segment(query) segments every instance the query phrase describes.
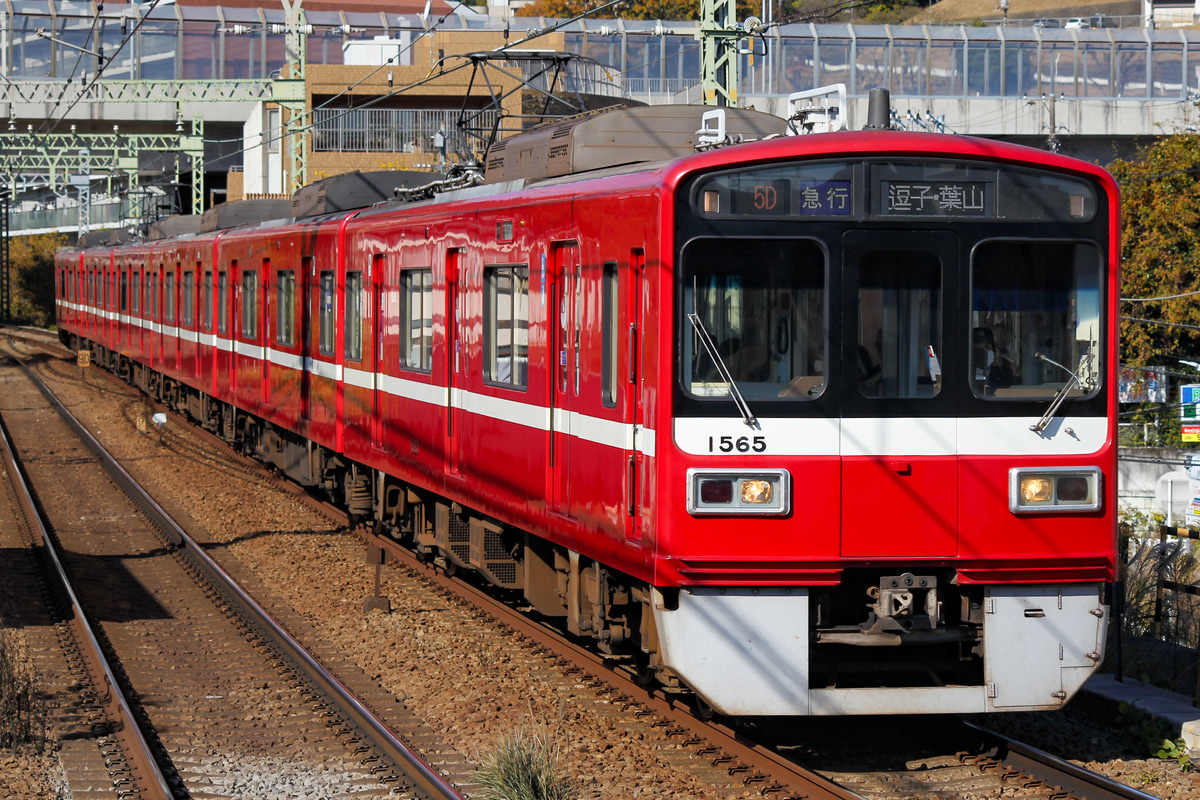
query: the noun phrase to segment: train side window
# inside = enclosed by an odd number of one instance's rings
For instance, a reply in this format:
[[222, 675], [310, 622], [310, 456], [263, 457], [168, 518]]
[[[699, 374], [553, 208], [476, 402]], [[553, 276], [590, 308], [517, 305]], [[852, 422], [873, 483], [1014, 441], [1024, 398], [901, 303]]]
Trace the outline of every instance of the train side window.
[[189, 327], [194, 325], [195, 289], [195, 275], [193, 271], [188, 270], [183, 273], [183, 295], [181, 311], [181, 323]]
[[159, 276], [156, 274], [150, 277], [150, 297], [151, 319], [158, 319], [159, 309], [159, 299], [158, 294]]
[[277, 274], [277, 320], [276, 339], [278, 346], [291, 347], [295, 345], [295, 272], [291, 270], [280, 270]]
[[132, 273], [130, 285], [131, 285], [131, 301], [132, 305], [131, 310], [134, 315], [140, 315], [141, 299], [141, 272], [135, 269]]
[[618, 380], [617, 376], [618, 330], [618, 271], [616, 262], [606, 262], [603, 267], [602, 284], [602, 360], [601, 368], [602, 378], [602, 401], [605, 406], [611, 408], [616, 406]]
[[122, 269], [120, 279], [120, 312], [128, 312], [128, 273]]
[[210, 269], [204, 272], [204, 280], [202, 296], [202, 305], [203, 303], [202, 317], [203, 331], [211, 333], [212, 329], [213, 282], [213, 273]]
[[357, 270], [347, 272], [345, 290], [345, 310], [344, 355], [347, 361], [362, 361], [362, 271]]
[[257, 291], [258, 284], [257, 279], [257, 270], [248, 270], [242, 273], [242, 336], [246, 339], [257, 339], [258, 308]]
[[524, 388], [527, 380], [528, 348], [528, 267], [524, 266], [485, 267], [484, 330], [484, 360], [485, 376], [488, 381]]
[[218, 333], [223, 334], [228, 334], [228, 295], [229, 291], [227, 271], [221, 270], [218, 275], [217, 298], [217, 315]]
[[165, 290], [164, 313], [166, 322], [175, 322], [175, 305], [176, 301], [175, 294], [175, 272], [168, 272], [165, 278]]
[[425, 371], [431, 369], [432, 342], [432, 269], [426, 268], [405, 270], [401, 274], [402, 336], [401, 358], [405, 367]]
[[320, 274], [319, 317], [319, 350], [322, 355], [333, 356], [335, 347], [335, 308], [334, 304], [335, 292], [335, 278], [333, 270], [322, 270]]

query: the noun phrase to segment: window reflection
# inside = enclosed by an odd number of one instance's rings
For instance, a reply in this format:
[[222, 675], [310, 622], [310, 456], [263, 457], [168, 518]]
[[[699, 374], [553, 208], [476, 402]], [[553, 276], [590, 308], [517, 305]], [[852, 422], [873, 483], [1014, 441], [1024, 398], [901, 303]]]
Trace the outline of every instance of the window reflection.
[[1073, 387], [1067, 396], [1091, 395], [1100, 383], [1099, 340], [1101, 333], [1100, 251], [1088, 244], [1057, 242], [995, 241], [981, 244], [975, 252], [972, 269], [972, 342], [969, 380], [976, 395], [1000, 399], [1051, 398], [1071, 379], [1069, 369], [1079, 374], [1083, 387]]
[[941, 262], [933, 253], [880, 251], [865, 253], [860, 263], [859, 330], [857, 357], [859, 386], [863, 396], [895, 398], [931, 397], [939, 393], [941, 382]]
[[[825, 253], [812, 241], [762, 240], [699, 240], [691, 242], [685, 252], [684, 312], [697, 314], [744, 397], [782, 397], [806, 399], [818, 396], [824, 388], [825, 364]], [[679, 320], [684, 351], [685, 387], [695, 396], [728, 396], [731, 392], [685, 317]]]

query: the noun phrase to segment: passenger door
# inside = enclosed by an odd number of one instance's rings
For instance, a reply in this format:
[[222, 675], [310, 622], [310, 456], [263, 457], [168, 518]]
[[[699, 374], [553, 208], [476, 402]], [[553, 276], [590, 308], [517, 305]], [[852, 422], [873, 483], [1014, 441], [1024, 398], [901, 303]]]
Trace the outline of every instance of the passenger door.
[[457, 477], [461, 474], [461, 449], [462, 445], [461, 426], [461, 388], [465, 381], [467, 355], [463, 341], [462, 316], [465, 309], [461, 293], [465, 293], [464, 251], [458, 248], [447, 250], [445, 263], [446, 277], [445, 308], [447, 374], [446, 413], [446, 472]]
[[581, 290], [581, 274], [577, 242], [558, 243], [553, 246], [554, 306], [550, 324], [551, 338], [552, 378], [550, 426], [551, 463], [550, 476], [550, 509], [561, 514], [570, 515], [570, 491], [573, 397], [578, 394], [580, 337], [577, 298]]
[[955, 556], [958, 549], [956, 382], [961, 376], [942, 373], [942, 366], [955, 363], [943, 353], [958, 328], [951, 312], [958, 290], [958, 238], [950, 232], [849, 231], [843, 237], [843, 403], [841, 439], [843, 501], [841, 555], [850, 558], [906, 558]]
[[395, 284], [389, 273], [389, 258], [385, 255], [377, 255], [374, 259], [371, 271], [371, 299], [374, 324], [372, 333], [373, 353], [371, 368], [374, 376], [374, 402], [372, 414], [372, 444], [375, 449], [386, 450], [386, 439], [385, 410], [388, 406], [384, 376], [385, 370], [392, 370], [399, 362], [395, 352], [395, 339], [394, 322], [396, 318], [395, 304], [388, 299], [392, 296], [387, 287]]

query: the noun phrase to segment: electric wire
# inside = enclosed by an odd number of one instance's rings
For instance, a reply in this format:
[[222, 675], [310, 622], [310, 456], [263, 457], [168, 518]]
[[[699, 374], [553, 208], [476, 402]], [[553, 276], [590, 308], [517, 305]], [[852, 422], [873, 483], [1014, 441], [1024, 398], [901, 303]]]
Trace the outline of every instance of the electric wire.
[[[61, 105], [66, 90], [66, 86], [40, 126], [34, 135], [52, 135], [59, 125], [76, 105], [82, 100], [92, 86], [102, 77], [107, 66], [121, 53], [124, 48], [133, 38], [154, 9], [158, 6], [161, 0], [152, 0], [151, 5], [139, 19], [136, 25], [123, 37], [121, 42], [109, 57], [102, 63], [98, 63], [96, 72], [85, 84], [70, 105], [62, 113], [60, 119], [54, 120], [54, 114]], [[23, 166], [33, 154], [25, 154], [12, 170], [14, 174], [20, 171]], [[93, 20], [93, 31], [100, 18], [98, 14]], [[49, 130], [45, 129], [47, 124], [50, 124]], [[80, 58], [84, 55], [81, 51]]]
[[1157, 320], [1133, 317], [1122, 315], [1120, 321], [1133, 322], [1179, 328], [1190, 330], [1200, 331], [1200, 325], [1195, 325]]
[[1125, 297], [1121, 298], [1121, 302], [1155, 302], [1175, 299], [1179, 299], [1193, 296], [1200, 295], [1200, 290], [1197, 290], [1178, 294], [1155, 297], [1143, 298], [1133, 298]]
[[[96, 72], [84, 86], [76, 97], [62, 113], [62, 117], [54, 121], [48, 133], [52, 133], [71, 111], [84, 97], [92, 86], [101, 79], [107, 67], [122, 51], [127, 44], [132, 40], [153, 11], [157, 8], [161, 0], [152, 0], [151, 4], [144, 14], [140, 16], [137, 23], [122, 39], [120, 43], [110, 56], [102, 63], [98, 63]], [[39, 128], [39, 133], [43, 132], [45, 123], [52, 121], [55, 109], [52, 109], [43, 123], [43, 128]]]
[[[53, 108], [60, 106], [66, 93], [79, 70], [83, 57], [87, 53], [86, 49], [94, 37], [96, 29], [102, 18], [98, 15], [93, 18], [82, 48], [78, 49], [74, 66], [62, 87], [51, 111], [53, 114]], [[48, 119], [43, 121], [37, 133], [41, 133], [44, 126], [49, 120], [50, 115], [46, 115]], [[53, 32], [57, 35], [59, 31]], [[98, 68], [103, 65], [98, 64]]]
[[[368, 109], [385, 101], [469, 67], [473, 63], [469, 58], [469, 54], [454, 54], [441, 59], [434, 65], [426, 77], [394, 89], [384, 94], [373, 96], [351, 109], [339, 109], [340, 113], [323, 120], [322, 125], [337, 120], [352, 112]], [[627, 0], [610, 0], [602, 5], [544, 28], [533, 29], [521, 39], [494, 49], [489, 52], [504, 52], [528, 42], [554, 32], [578, 20], [623, 3]], [[295, 128], [280, 126], [278, 135], [267, 136], [265, 131], [257, 143], [245, 146], [239, 150], [221, 155], [221, 159], [243, 154], [284, 139], [289, 135], [306, 133], [315, 129], [317, 124], [311, 121]], [[463, 59], [462, 63], [434, 74], [433, 70], [449, 58]], [[327, 109], [334, 98], [344, 96], [344, 92], [305, 113], [310, 118], [316, 111]], [[205, 139], [205, 143], [226, 143], [244, 140], [240, 139]], [[411, 49], [422, 37], [417, 37], [406, 49]], [[439, 20], [439, 25], [449, 17], [448, 13]], [[587, 59], [602, 66], [597, 60]], [[378, 67], [372, 74], [379, 72]]]

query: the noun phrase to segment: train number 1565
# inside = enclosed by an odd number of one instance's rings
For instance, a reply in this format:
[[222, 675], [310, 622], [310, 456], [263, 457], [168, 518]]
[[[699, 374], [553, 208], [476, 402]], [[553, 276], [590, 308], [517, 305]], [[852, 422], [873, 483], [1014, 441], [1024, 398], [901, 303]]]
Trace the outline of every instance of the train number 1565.
[[729, 436], [713, 437], [709, 436], [708, 440], [709, 452], [721, 452], [726, 453], [735, 452], [744, 453], [751, 452], [760, 453], [765, 452], [767, 446], [765, 436], [747, 436], [735, 437]]

